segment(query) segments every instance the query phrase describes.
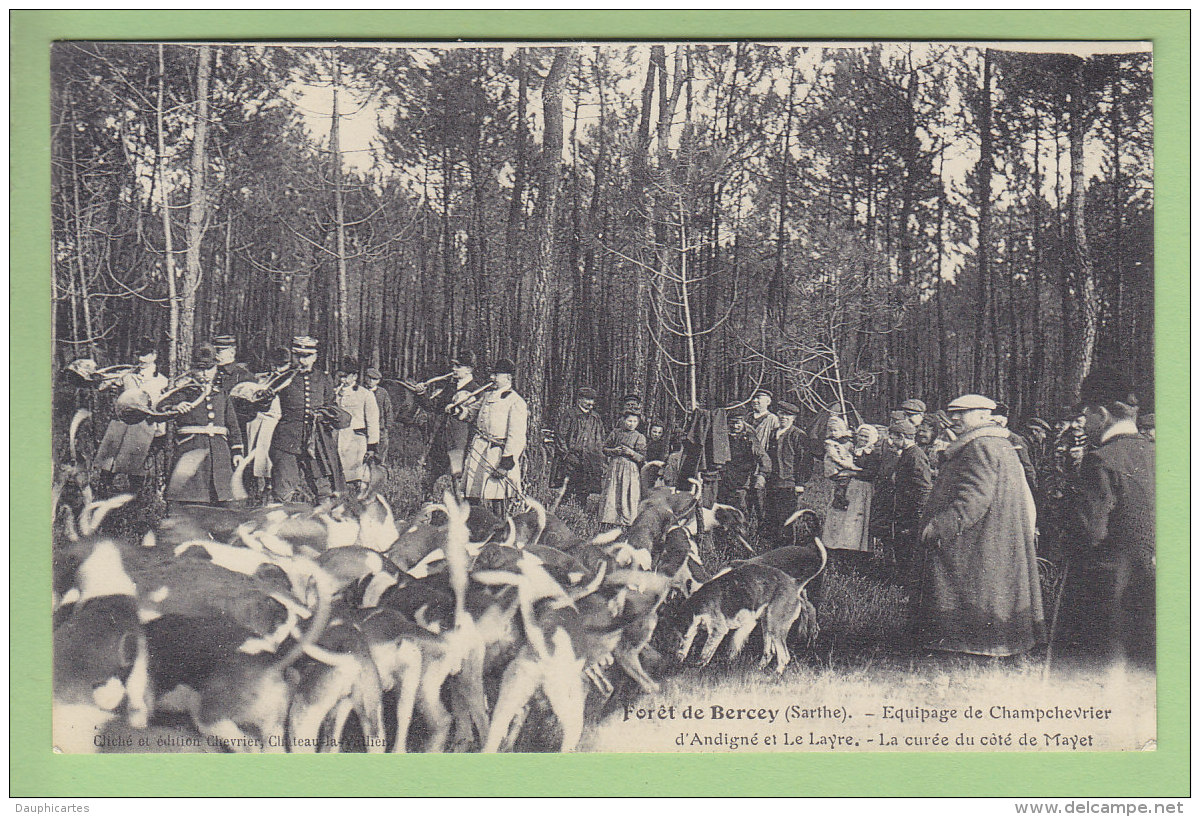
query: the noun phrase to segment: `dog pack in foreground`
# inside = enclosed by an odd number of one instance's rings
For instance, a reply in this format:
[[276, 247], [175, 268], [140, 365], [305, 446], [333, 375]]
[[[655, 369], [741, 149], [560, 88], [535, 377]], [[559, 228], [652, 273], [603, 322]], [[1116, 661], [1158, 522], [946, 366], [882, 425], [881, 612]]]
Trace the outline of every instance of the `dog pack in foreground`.
[[[715, 531], [745, 550], [743, 514], [730, 506], [701, 507], [696, 495], [661, 489], [643, 499], [634, 525], [586, 540], [532, 499], [525, 511], [503, 519], [458, 501], [449, 493], [408, 520], [396, 520], [383, 497], [312, 506], [292, 504], [245, 510], [187, 508], [142, 531], [117, 518], [129, 495], [91, 504], [57, 536], [54, 554], [54, 647], [53, 740], [57, 751], [133, 750], [134, 738], [169, 732], [168, 750], [278, 752], [505, 750], [540, 744], [567, 751], [577, 748], [587, 719], [615, 701], [658, 692], [661, 682], [642, 663], [649, 654], [661, 673], [666, 653], [685, 657], [700, 626], [708, 632], [700, 663], [710, 662], [726, 632], [734, 630], [734, 658], [756, 625], [763, 624], [764, 655], [782, 672], [793, 645], [811, 643], [817, 622], [805, 587], [825, 566], [825, 551], [818, 538], [735, 562], [704, 584], [699, 538]], [[526, 717], [548, 706], [553, 726]]]

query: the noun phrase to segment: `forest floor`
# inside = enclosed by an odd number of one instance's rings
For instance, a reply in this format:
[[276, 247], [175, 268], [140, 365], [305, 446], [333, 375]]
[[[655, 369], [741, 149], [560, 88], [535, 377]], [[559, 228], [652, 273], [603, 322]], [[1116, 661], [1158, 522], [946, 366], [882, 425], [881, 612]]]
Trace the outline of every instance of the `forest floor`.
[[[659, 694], [643, 693], [614, 666], [608, 673], [617, 690], [607, 699], [592, 690], [581, 750], [604, 752], [693, 751], [924, 751], [1119, 750], [1153, 748], [1155, 737], [1155, 679], [1149, 675], [1056, 670], [1043, 677], [1044, 649], [1009, 659], [913, 652], [906, 647], [910, 604], [907, 591], [892, 580], [892, 566], [877, 554], [850, 563], [836, 558], [825, 572], [816, 603], [820, 634], [811, 647], [791, 640], [793, 660], [782, 675], [758, 669], [762, 640], [756, 631], [738, 660], [729, 662], [727, 643], [707, 668], [682, 663], [672, 657], [679, 636], [662, 625], [644, 659], [647, 671], [663, 685]], [[559, 734], [543, 701], [537, 701], [527, 727], [515, 748], [519, 751], [547, 751], [556, 748]], [[417, 473], [394, 468], [388, 494], [402, 516], [424, 499], [412, 491]], [[592, 514], [572, 501], [564, 501], [557, 514], [579, 534], [590, 537], [602, 529]], [[717, 539], [701, 546], [705, 574], [711, 575], [740, 553], [735, 545]], [[808, 485], [800, 503], [824, 513], [832, 497], [827, 481], [818, 478]], [[767, 719], [711, 719], [714, 709], [767, 709]], [[1026, 710], [1056, 708], [1069, 714], [1055, 717]]]

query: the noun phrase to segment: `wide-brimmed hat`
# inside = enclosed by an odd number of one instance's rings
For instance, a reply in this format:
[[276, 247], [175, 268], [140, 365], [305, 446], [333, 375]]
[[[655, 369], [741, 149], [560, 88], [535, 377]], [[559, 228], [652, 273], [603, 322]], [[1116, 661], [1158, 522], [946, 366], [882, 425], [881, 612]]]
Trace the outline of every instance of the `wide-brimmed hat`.
[[515, 362], [507, 358], [502, 358], [493, 365], [492, 370], [493, 374], [515, 374], [516, 368]]
[[1130, 406], [1137, 406], [1138, 404], [1131, 379], [1122, 372], [1110, 367], [1104, 366], [1093, 369], [1084, 379], [1080, 388], [1080, 406], [1099, 405], [1118, 402]]
[[952, 401], [946, 408], [947, 412], [965, 411], [981, 409], [992, 411], [996, 408], [996, 403], [991, 399], [979, 394], [965, 394]]
[[295, 336], [292, 343], [292, 352], [299, 355], [304, 356], [317, 353], [319, 344], [317, 340], [309, 336]]

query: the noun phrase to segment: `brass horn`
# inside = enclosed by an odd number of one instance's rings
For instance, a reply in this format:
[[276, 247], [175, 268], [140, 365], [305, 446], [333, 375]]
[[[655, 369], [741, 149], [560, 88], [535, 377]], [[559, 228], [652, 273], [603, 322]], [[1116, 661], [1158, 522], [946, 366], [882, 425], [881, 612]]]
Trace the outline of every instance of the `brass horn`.
[[440, 376], [434, 377], [422, 382], [418, 383], [410, 379], [400, 381], [403, 386], [411, 391], [418, 393], [422, 393], [435, 383], [451, 379], [455, 376], [453, 371]]

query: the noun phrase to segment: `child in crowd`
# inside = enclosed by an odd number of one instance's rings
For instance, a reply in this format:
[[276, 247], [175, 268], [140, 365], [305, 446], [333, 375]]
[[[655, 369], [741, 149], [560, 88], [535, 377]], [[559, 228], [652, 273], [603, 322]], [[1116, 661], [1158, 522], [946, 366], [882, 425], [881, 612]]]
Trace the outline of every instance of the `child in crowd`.
[[849, 507], [848, 494], [848, 486], [853, 475], [861, 470], [855, 463], [853, 452], [854, 439], [845, 420], [837, 415], [829, 418], [825, 444], [824, 475], [834, 483], [833, 508], [846, 511]]
[[610, 434], [603, 444], [602, 451], [609, 459], [607, 475], [605, 481], [600, 516], [601, 524], [626, 526], [631, 525], [637, 513], [641, 493], [640, 466], [645, 459], [647, 440], [637, 429], [641, 418], [637, 411], [625, 410], [621, 420], [621, 425]]

